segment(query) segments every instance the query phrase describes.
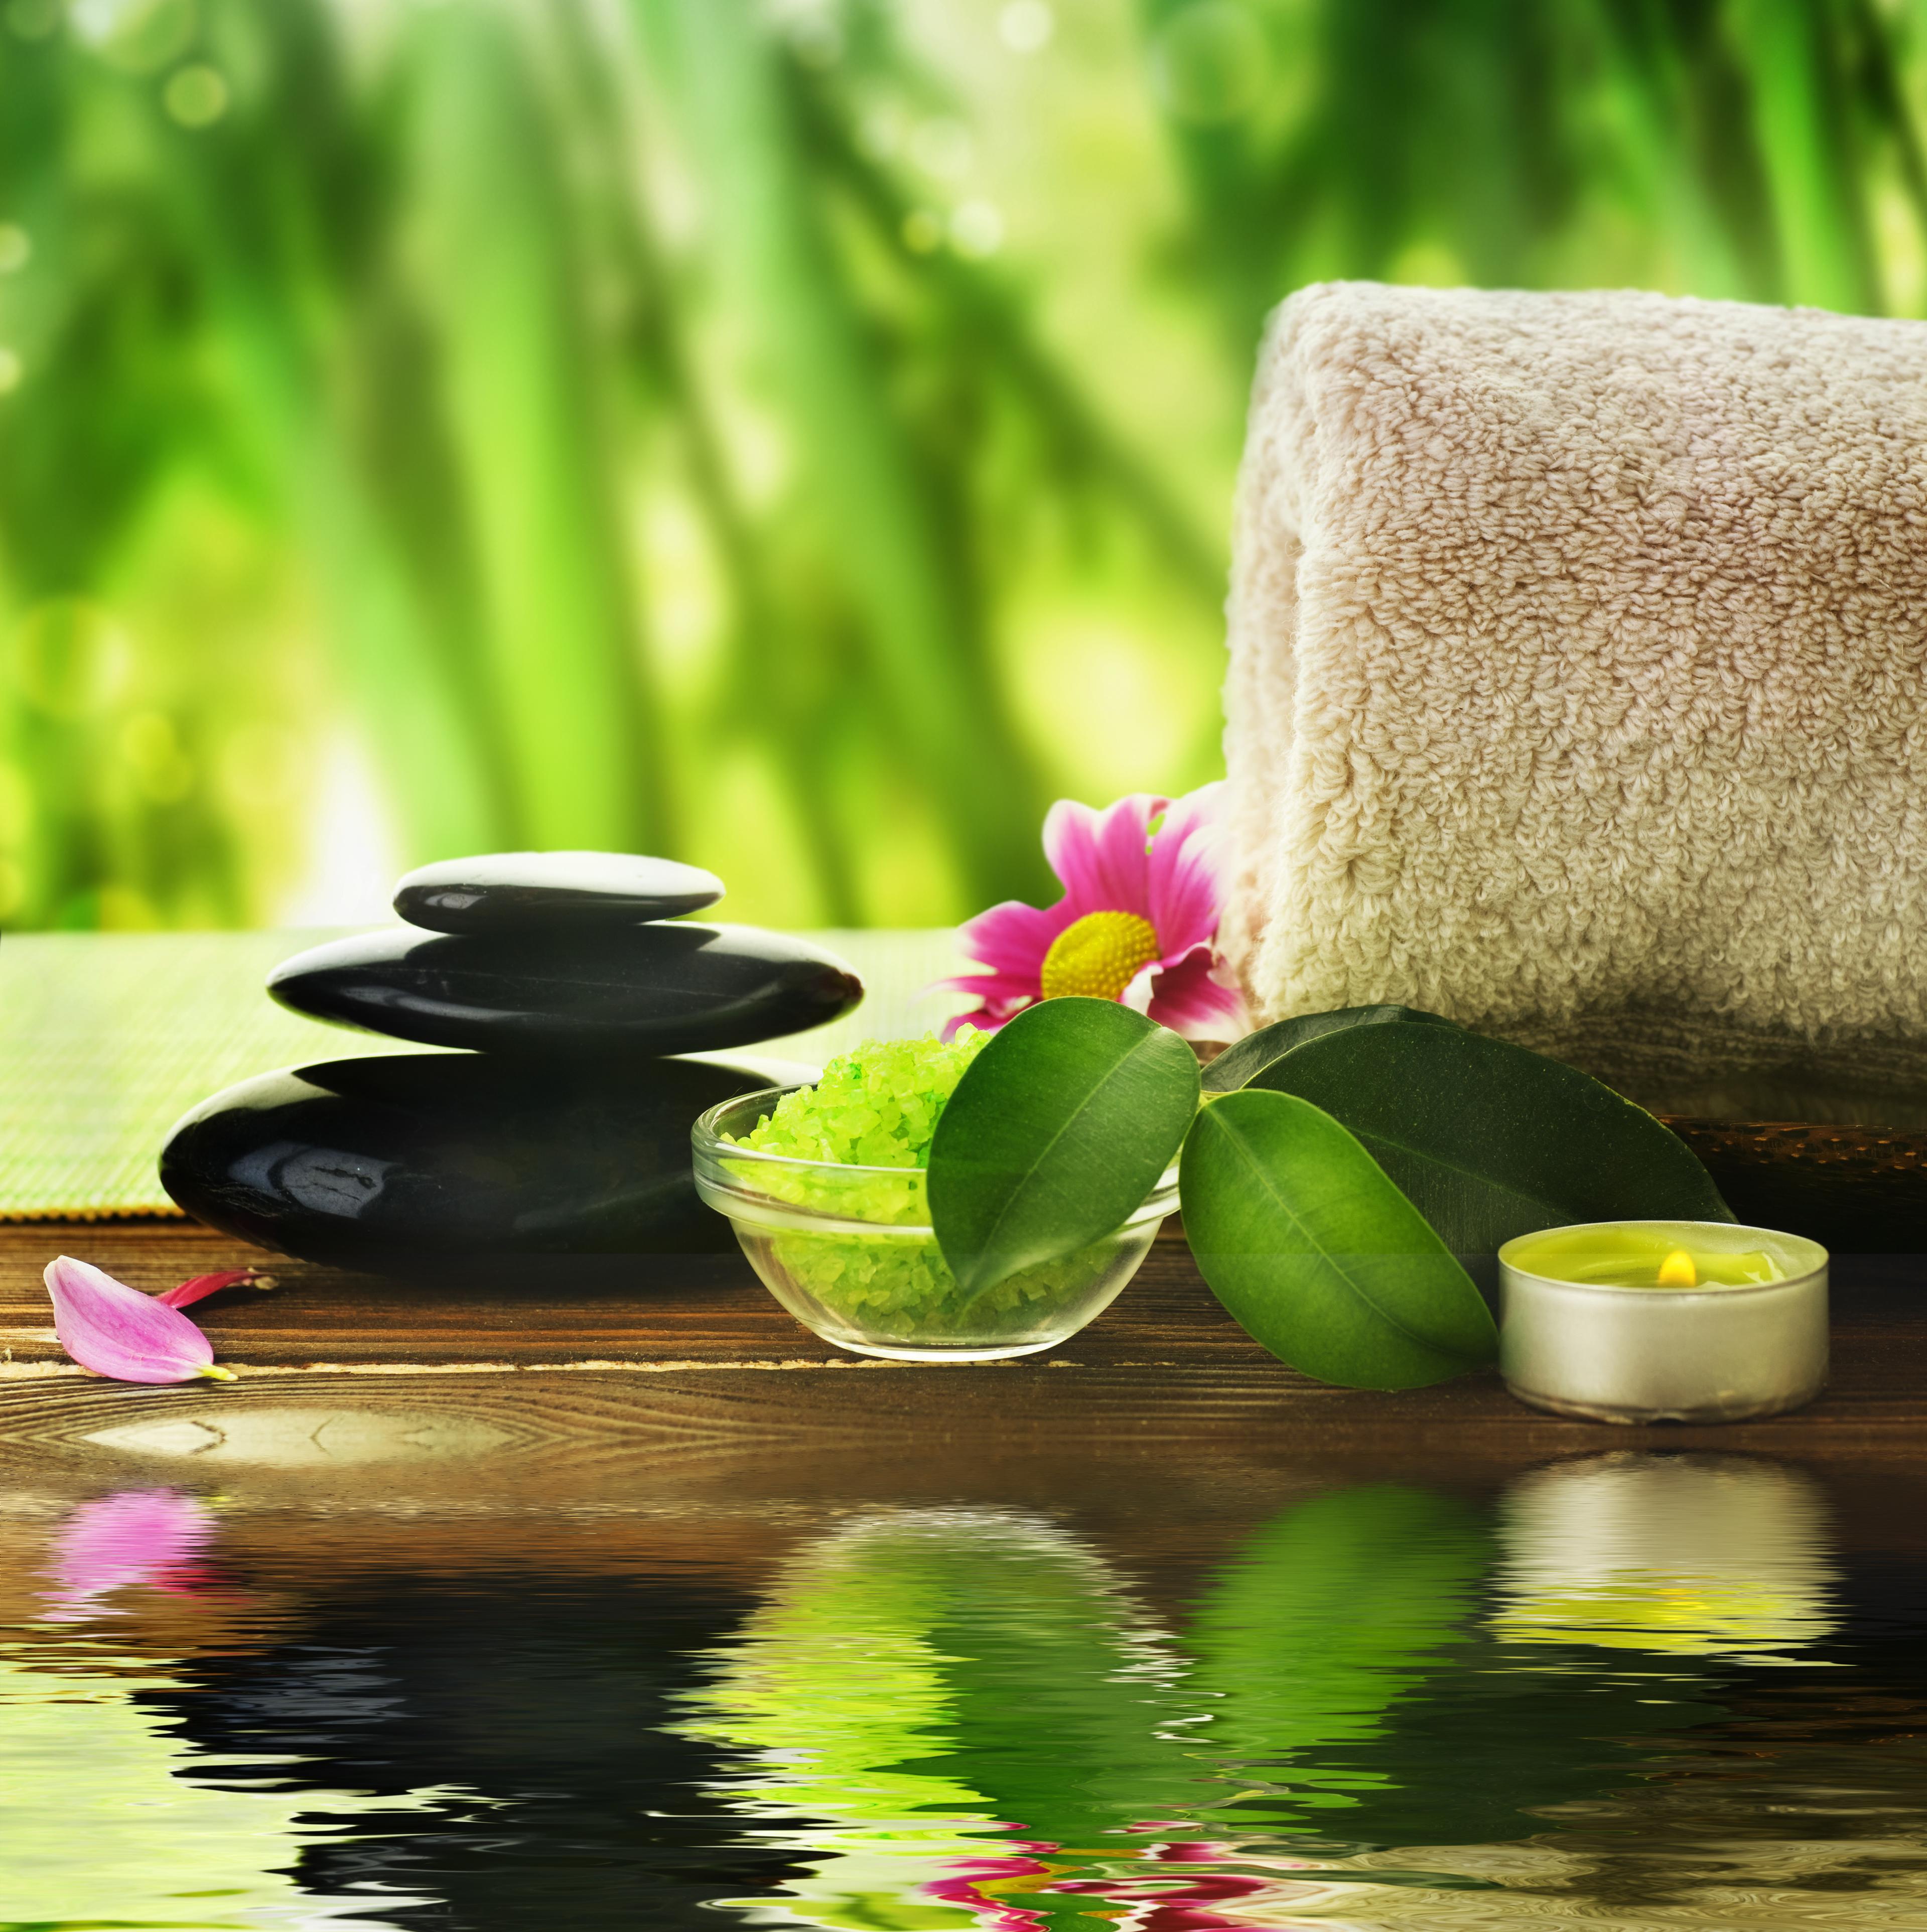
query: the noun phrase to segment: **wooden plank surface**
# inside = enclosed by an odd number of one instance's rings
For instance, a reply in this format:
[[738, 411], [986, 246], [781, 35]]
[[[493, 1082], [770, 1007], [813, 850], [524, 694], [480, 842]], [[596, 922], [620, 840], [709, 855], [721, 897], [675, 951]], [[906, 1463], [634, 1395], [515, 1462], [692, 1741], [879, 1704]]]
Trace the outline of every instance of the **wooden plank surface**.
[[[387, 1466], [429, 1472], [529, 1469], [559, 1458], [608, 1472], [609, 1459], [742, 1450], [775, 1440], [814, 1454], [890, 1439], [925, 1448], [1030, 1439], [1099, 1444], [1113, 1454], [1175, 1441], [1359, 1454], [1450, 1450], [1509, 1460], [1638, 1447], [1913, 1456], [1927, 1450], [1927, 1300], [1918, 1262], [1842, 1262], [1836, 1278], [1835, 1372], [1827, 1396], [1800, 1414], [1721, 1428], [1615, 1428], [1545, 1415], [1515, 1403], [1490, 1372], [1401, 1395], [1332, 1389], [1296, 1375], [1252, 1344], [1209, 1295], [1181, 1240], [1162, 1240], [1113, 1310], [1056, 1351], [1002, 1364], [927, 1366], [860, 1360], [817, 1340], [787, 1317], [734, 1257], [640, 1263], [634, 1291], [577, 1288], [535, 1274], [519, 1289], [415, 1287], [265, 1258], [192, 1225], [94, 1225], [0, 1229], [0, 1455], [61, 1461], [109, 1456], [328, 1472]], [[145, 1289], [250, 1260], [273, 1267], [283, 1285], [270, 1294], [227, 1295], [196, 1311], [239, 1382], [151, 1390], [104, 1382], [67, 1364], [53, 1340], [40, 1269], [55, 1252], [73, 1252]]]

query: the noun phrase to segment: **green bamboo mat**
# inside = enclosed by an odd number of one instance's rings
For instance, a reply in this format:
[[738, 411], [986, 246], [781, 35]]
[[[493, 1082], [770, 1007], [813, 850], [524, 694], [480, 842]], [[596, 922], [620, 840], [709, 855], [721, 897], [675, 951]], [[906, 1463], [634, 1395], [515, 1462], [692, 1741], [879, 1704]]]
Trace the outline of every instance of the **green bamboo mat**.
[[[173, 1122], [201, 1099], [235, 1082], [281, 1066], [364, 1054], [424, 1051], [420, 1046], [311, 1022], [277, 1006], [262, 990], [265, 974], [279, 960], [332, 934], [309, 932], [12, 934], [0, 943], [0, 1220], [175, 1214], [155, 1176], [155, 1158]], [[770, 1043], [767, 1052], [787, 1059], [820, 1063], [862, 1039], [925, 1032], [964, 1004], [956, 995], [924, 994], [931, 981], [958, 970], [951, 931], [832, 932], [810, 935], [853, 962], [869, 988], [862, 1006], [838, 1023]]]

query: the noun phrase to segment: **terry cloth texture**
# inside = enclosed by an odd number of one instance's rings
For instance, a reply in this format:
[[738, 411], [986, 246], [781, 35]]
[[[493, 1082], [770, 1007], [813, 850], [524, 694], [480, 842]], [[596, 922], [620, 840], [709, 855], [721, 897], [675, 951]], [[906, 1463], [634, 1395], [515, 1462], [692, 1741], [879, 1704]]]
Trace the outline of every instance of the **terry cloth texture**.
[[1927, 325], [1617, 292], [1535, 295], [1332, 284], [1296, 293], [1274, 316], [1258, 370], [1237, 501], [1230, 602], [1227, 749], [1237, 874], [1226, 937], [1262, 1018], [1395, 1000], [1553, 1048], [1613, 1015], [1668, 1028], [1706, 1065], [1733, 1039], [1749, 1066], [1790, 1042], [1900, 1041], [1896, 1078], [1926, 1072], [1927, 959]]

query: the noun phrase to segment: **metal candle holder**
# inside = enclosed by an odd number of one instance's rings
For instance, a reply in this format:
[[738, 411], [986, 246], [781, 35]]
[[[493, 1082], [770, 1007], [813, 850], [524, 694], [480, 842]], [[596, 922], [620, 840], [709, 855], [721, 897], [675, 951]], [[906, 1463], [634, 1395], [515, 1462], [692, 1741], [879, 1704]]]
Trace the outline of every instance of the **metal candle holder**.
[[1543, 1234], [1521, 1237], [1500, 1249], [1500, 1370], [1511, 1392], [1524, 1402], [1555, 1412], [1623, 1424], [1723, 1422], [1780, 1413], [1810, 1402], [1825, 1385], [1828, 1364], [1828, 1252], [1817, 1244], [1797, 1235], [1722, 1222], [1646, 1221], [1589, 1224], [1563, 1234], [1634, 1232], [1704, 1253], [1766, 1252], [1785, 1277], [1770, 1282], [1675, 1287], [1629, 1286], [1561, 1280], [1515, 1264]]

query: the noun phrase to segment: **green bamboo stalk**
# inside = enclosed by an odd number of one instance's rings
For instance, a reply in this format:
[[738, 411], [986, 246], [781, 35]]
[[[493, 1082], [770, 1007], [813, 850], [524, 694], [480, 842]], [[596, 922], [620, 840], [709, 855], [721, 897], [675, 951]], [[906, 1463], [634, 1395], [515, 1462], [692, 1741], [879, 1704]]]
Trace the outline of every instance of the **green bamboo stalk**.
[[[1872, 118], [1883, 129], [1893, 144], [1896, 169], [1924, 245], [1927, 245], [1927, 154], [1903, 88], [1903, 51], [1889, 24], [1877, 14], [1869, 0], [1851, 0], [1852, 20], [1862, 44], [1860, 88]], [[1917, 9], [1920, 39], [1927, 43], [1927, 0], [1920, 0]]]
[[1783, 297], [1784, 273], [1744, 78], [1735, 71], [1711, 9], [1689, 13], [1662, 0], [1598, 0], [1599, 32], [1610, 86], [1632, 121], [1637, 136], [1620, 159], [1639, 182], [1641, 208], [1657, 232], [1670, 236], [1671, 252], [1689, 274], [1693, 292], [1714, 298], [1778, 301]]
[[967, 589], [946, 566], [926, 486], [877, 387], [848, 286], [838, 276], [805, 181], [772, 50], [745, 0], [657, 0], [644, 19], [675, 63], [675, 94], [706, 194], [726, 287], [781, 404], [808, 500], [862, 618], [871, 671], [895, 722], [907, 761], [923, 778], [972, 888], [986, 896], [1007, 888], [1014, 873], [1030, 871], [1041, 801], [1035, 776], [994, 700], [981, 648], [959, 614]]
[[835, 701], [812, 689], [810, 658], [822, 647], [776, 585], [771, 558], [733, 483], [716, 413], [697, 371], [686, 290], [678, 284], [635, 172], [618, 168], [620, 159], [649, 148], [649, 110], [633, 39], [620, 35], [621, 16], [601, 34], [583, 0], [571, 0], [553, 12], [572, 104], [604, 164], [595, 188], [602, 217], [598, 255], [621, 274], [632, 310], [633, 348], [648, 378], [646, 433], [674, 434], [688, 487], [706, 522], [731, 590], [728, 729], [761, 740], [780, 766], [820, 891], [823, 917], [834, 926], [861, 926], [864, 913], [850, 852], [859, 830], [838, 822], [832, 764]]
[[969, 340], [1011, 384], [1072, 486], [1112, 498], [1136, 522], [1179, 582], [1216, 605], [1224, 596], [1226, 566], [1220, 544], [1206, 540], [1163, 484], [1154, 465], [1102, 418], [1077, 381], [1038, 340], [1016, 296], [981, 265], [947, 251], [918, 255], [904, 238], [913, 203], [889, 174], [860, 149], [847, 119], [838, 117], [821, 92], [804, 88], [799, 95], [810, 142], [869, 218], [877, 240], [904, 268], [925, 279], [946, 310], [955, 319], [957, 336]]
[[1848, 311], [1878, 312], [1881, 298], [1843, 78], [1840, 19], [1831, 0], [1734, 0], [1730, 19], [1734, 44], [1752, 76], [1761, 129], [1761, 139], [1787, 264], [1788, 296], [1797, 302]]
[[571, 202], [556, 173], [558, 140], [535, 93], [534, 56], [496, 5], [472, 3], [423, 16], [410, 66], [412, 184], [441, 351], [442, 394], [463, 463], [488, 620], [478, 652], [489, 665], [510, 736], [524, 834], [537, 844], [666, 848], [673, 844], [668, 797], [619, 532], [595, 347], [580, 305], [585, 275], [572, 233]]
[[188, 130], [168, 124], [151, 91], [142, 97], [163, 170], [157, 185], [187, 236], [211, 334], [220, 344], [233, 388], [231, 421], [286, 506], [328, 618], [329, 640], [400, 809], [409, 849], [427, 854], [457, 852], [499, 840], [508, 823], [474, 715], [429, 621], [406, 552], [383, 520], [330, 400], [327, 350], [339, 328], [348, 286], [366, 260], [343, 230], [369, 218], [367, 186], [355, 178], [354, 125], [331, 22], [319, 0], [291, 0], [256, 22], [271, 34], [261, 53], [271, 64], [259, 124], [239, 110], [212, 128]]

